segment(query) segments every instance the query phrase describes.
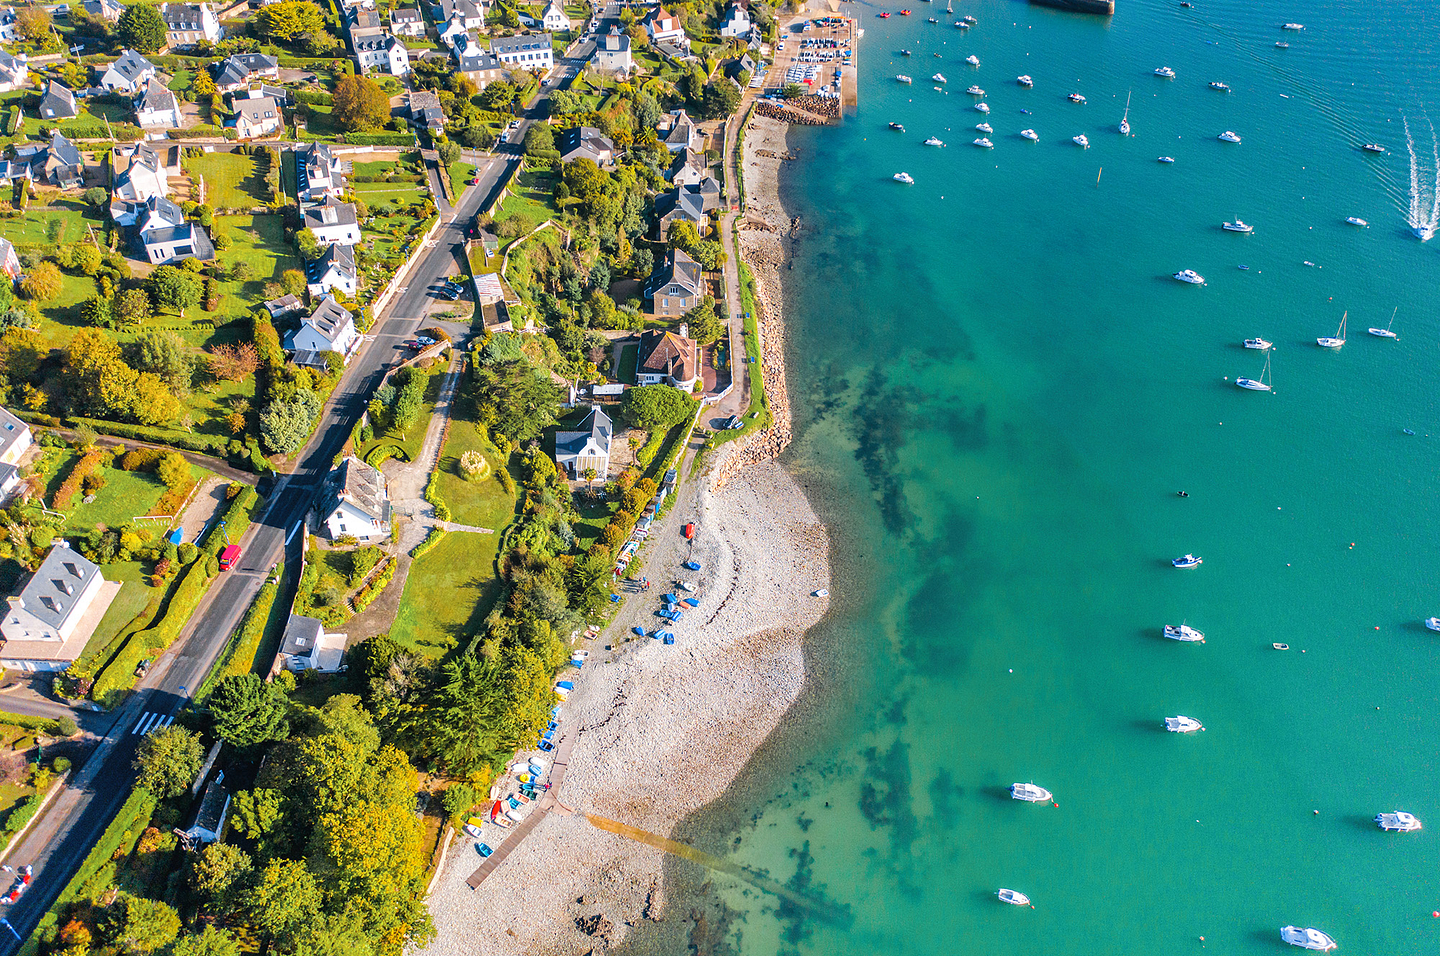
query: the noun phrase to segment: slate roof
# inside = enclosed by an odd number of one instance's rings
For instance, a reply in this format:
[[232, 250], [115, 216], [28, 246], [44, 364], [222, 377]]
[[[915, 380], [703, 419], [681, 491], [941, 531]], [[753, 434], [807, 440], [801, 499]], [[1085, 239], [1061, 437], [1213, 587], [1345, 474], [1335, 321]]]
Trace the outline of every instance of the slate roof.
[[460, 72], [466, 73], [502, 69], [503, 65], [493, 54], [484, 50], [473, 35], [463, 34], [455, 38], [454, 49]]
[[169, 31], [202, 31], [203, 12], [200, 4], [162, 3], [157, 7]]
[[55, 80], [50, 80], [39, 105], [39, 114], [42, 119], [72, 118], [78, 115], [73, 92], [63, 84]]
[[483, 18], [483, 12], [473, 0], [440, 0], [439, 5], [441, 15], [437, 20], [446, 21], [454, 18], [457, 14], [463, 19], [470, 19]]
[[210, 240], [203, 228], [196, 223], [185, 223], [178, 226], [167, 226], [149, 230], [142, 235], [146, 246], [165, 245], [187, 242], [191, 245], [191, 255], [180, 257], [207, 261], [215, 258], [215, 253]]
[[702, 267], [687, 254], [678, 249], [672, 251], [652, 276], [649, 286], [651, 291], [673, 283], [680, 285], [692, 294], [698, 295], [702, 287]]
[[550, 34], [538, 34], [491, 38], [490, 44], [491, 53], [495, 55], [520, 53], [540, 51], [549, 51], [553, 50]]
[[433, 127], [443, 127], [444, 121], [444, 113], [437, 95], [434, 91], [420, 90], [409, 93], [408, 107], [412, 117], [417, 121]]
[[57, 159], [64, 165], [70, 167], [83, 167], [83, 160], [80, 152], [74, 144], [56, 129], [52, 134], [49, 150], [51, 156]]
[[144, 57], [132, 50], [127, 49], [122, 54], [109, 68], [106, 72], [114, 71], [132, 85], [147, 73], [153, 74], [155, 68]]
[[575, 127], [563, 132], [557, 140], [557, 148], [563, 160], [568, 162], [580, 158], [590, 159], [598, 164], [607, 152], [613, 157], [615, 150], [615, 143], [597, 129], [588, 127]]
[[353, 323], [353, 317], [346, 309], [338, 304], [333, 298], [326, 296], [320, 302], [312, 314], [301, 323], [303, 325], [311, 327], [328, 341], [333, 344], [346, 325]]
[[299, 297], [293, 294], [288, 294], [278, 299], [265, 301], [263, 306], [272, 318], [279, 318], [304, 309], [304, 304]]
[[218, 836], [226, 814], [231, 797], [229, 793], [218, 776], [207, 784], [191, 825], [186, 832], [193, 838], [199, 837], [203, 834], [213, 834]]
[[87, 14], [111, 21], [117, 21], [126, 8], [116, 0], [84, 0], [82, 7]]
[[315, 618], [291, 614], [288, 620], [280, 652], [285, 655], [309, 657], [314, 649], [322, 640], [324, 633], [322, 622]]
[[63, 624], [87, 586], [101, 574], [100, 568], [67, 546], [56, 544], [19, 594], [24, 609], [46, 625], [58, 630]]
[[657, 196], [655, 201], [656, 213], [662, 219], [682, 219], [699, 224], [705, 220], [704, 200], [700, 194], [685, 188], [679, 188]]
[[354, 204], [340, 202], [329, 196], [324, 202], [307, 207], [303, 212], [304, 226], [312, 229], [325, 226], [358, 224]]
[[386, 51], [396, 46], [404, 46], [396, 38], [384, 33], [366, 34], [362, 35], [352, 32], [351, 36], [352, 44], [356, 53], [380, 51]]
[[407, 8], [398, 8], [392, 10], [390, 13], [391, 22], [397, 24], [417, 24], [423, 22], [419, 9]]
[[17, 81], [21, 75], [28, 73], [28, 64], [26, 60], [18, 59], [3, 51], [0, 51], [0, 82], [12, 83]]
[[135, 103], [135, 112], [159, 112], [178, 111], [179, 105], [175, 95], [158, 81], [152, 78], [148, 83], [146, 89], [137, 99]]
[[[254, 98], [238, 99], [231, 104], [250, 124], [261, 125], [268, 119], [284, 120], [279, 103], [272, 97], [263, 96]], [[268, 117], [265, 115], [267, 111], [272, 115]]]
[[556, 458], [566, 455], [573, 457], [581, 453], [592, 438], [602, 448], [607, 457], [610, 451], [613, 428], [611, 420], [598, 406], [593, 406], [590, 412], [579, 424], [576, 432], [561, 432], [556, 434]]
[[143, 204], [143, 212], [137, 220], [143, 229], [146, 225], [153, 224], [156, 229], [165, 226], [178, 226], [184, 222], [183, 213], [178, 205], [163, 196], [156, 195], [152, 197]]
[[228, 88], [246, 83], [252, 74], [278, 67], [278, 59], [264, 54], [238, 54], [227, 58], [218, 65], [215, 80], [217, 86]]
[[345, 459], [327, 478], [327, 485], [333, 497], [332, 505], [327, 511], [332, 512], [343, 499], [358, 511], [376, 522], [388, 522], [390, 515], [390, 504], [381, 471], [352, 456]]
[[[340, 243], [332, 243], [325, 250], [320, 257], [306, 264], [307, 279], [311, 282], [318, 282], [325, 277], [333, 266], [343, 274], [354, 280], [356, 276], [356, 266], [352, 246]], [[333, 334], [328, 336], [333, 340]]]

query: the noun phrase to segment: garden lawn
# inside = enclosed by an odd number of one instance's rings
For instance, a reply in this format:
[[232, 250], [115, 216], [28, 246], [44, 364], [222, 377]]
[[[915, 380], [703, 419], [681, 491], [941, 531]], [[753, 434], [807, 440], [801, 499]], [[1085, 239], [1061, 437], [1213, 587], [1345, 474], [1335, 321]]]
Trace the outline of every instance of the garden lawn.
[[[217, 253], [217, 258], [229, 265], [242, 260], [248, 262], [252, 269], [252, 277], [244, 282], [229, 280], [219, 284], [224, 297], [215, 316], [229, 316], [238, 317], [248, 315], [263, 299], [263, 289], [267, 282], [278, 280], [283, 271], [302, 268], [302, 264], [293, 246], [285, 241], [283, 222], [281, 215], [250, 215], [216, 216], [212, 233], [217, 229], [230, 237], [231, 245], [227, 250]], [[205, 315], [200, 309], [192, 309], [188, 314]]]
[[620, 366], [616, 380], [621, 383], [631, 384], [635, 382], [638, 357], [638, 344], [630, 343], [621, 346]]
[[592, 496], [589, 489], [583, 489], [572, 495], [572, 502], [580, 516], [579, 521], [573, 521], [571, 525], [577, 539], [577, 548], [582, 551], [599, 538], [604, 528], [619, 509], [618, 502], [609, 502], [603, 496], [602, 490], [604, 482], [598, 479]]
[[[87, 225], [92, 225], [99, 231], [104, 224], [100, 216], [93, 208], [78, 201], [61, 199], [56, 201], [54, 206], [32, 206], [21, 218], [3, 220], [0, 232], [17, 247], [36, 246], [48, 251], [53, 249], [56, 245], [76, 242], [87, 234]], [[47, 235], [47, 225], [52, 218], [63, 222], [63, 230], [58, 241], [52, 242]]]
[[394, 182], [382, 183], [352, 183], [353, 187], [357, 195], [371, 208], [372, 212], [377, 211], [377, 207], [388, 202], [410, 203], [430, 198], [423, 184], [417, 183]]
[[224, 152], [211, 152], [185, 160], [185, 167], [204, 180], [206, 203], [213, 209], [247, 209], [264, 203], [267, 191], [255, 158], [249, 155]]
[[152, 472], [134, 472], [106, 466], [97, 471], [106, 481], [91, 504], [86, 504], [78, 496], [65, 529], [71, 533], [97, 528], [102, 525], [106, 527], [117, 527], [131, 522], [135, 517], [146, 515], [165, 491], [165, 487]]
[[102, 575], [106, 581], [121, 581], [122, 587], [88, 640], [77, 660], [77, 664], [83, 664], [89, 661], [109, 644], [147, 605], [156, 592], [145, 580], [146, 575], [140, 562], [116, 562], [103, 566]]
[[495, 576], [494, 565], [500, 536], [460, 532], [449, 534], [433, 549], [412, 563], [396, 619], [389, 632], [391, 638], [402, 646], [430, 657], [440, 657], [453, 650], [481, 628], [485, 617], [501, 592], [501, 581]]
[[[515, 506], [514, 497], [505, 491], [494, 470], [505, 466], [502, 456], [476, 424], [469, 421], [452, 419], [450, 431], [439, 458], [438, 488], [441, 498], [450, 509], [452, 522], [500, 531], [512, 520]], [[491, 467], [490, 474], [478, 481], [467, 480], [460, 475], [459, 461], [462, 454], [470, 449], [480, 452]]]
[[533, 227], [552, 218], [555, 214], [553, 204], [553, 193], [554, 177], [550, 174], [527, 171], [520, 174], [514, 182], [507, 197], [503, 201], [495, 218], [497, 224], [518, 216], [526, 218]]
[[420, 452], [446, 370], [439, 364], [430, 371], [422, 408], [417, 420], [403, 435], [388, 428], [377, 431], [371, 441], [357, 447], [355, 454], [363, 460], [371, 450], [382, 444], [396, 444], [404, 451], [403, 461], [413, 461]]
[[476, 168], [473, 164], [461, 161], [454, 164], [447, 169], [453, 194], [458, 200], [475, 174]]

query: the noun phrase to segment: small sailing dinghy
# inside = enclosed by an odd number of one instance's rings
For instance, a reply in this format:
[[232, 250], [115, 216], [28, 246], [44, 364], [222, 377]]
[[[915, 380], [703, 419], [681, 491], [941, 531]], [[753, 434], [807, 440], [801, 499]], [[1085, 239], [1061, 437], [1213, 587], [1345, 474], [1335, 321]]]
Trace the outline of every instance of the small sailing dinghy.
[[1131, 131], [1131, 127], [1128, 121], [1128, 112], [1130, 105], [1131, 96], [1127, 93], [1127, 105], [1123, 116], [1117, 131], [1123, 135], [1130, 135]]

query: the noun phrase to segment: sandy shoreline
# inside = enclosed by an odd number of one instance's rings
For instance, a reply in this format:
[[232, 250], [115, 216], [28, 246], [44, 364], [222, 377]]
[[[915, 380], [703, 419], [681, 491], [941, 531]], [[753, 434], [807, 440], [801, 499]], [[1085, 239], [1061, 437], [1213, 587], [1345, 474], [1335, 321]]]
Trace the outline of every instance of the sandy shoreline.
[[[743, 445], [732, 443], [710, 464], [708, 476], [683, 482], [678, 502], [643, 553], [644, 573], [660, 585], [683, 577], [700, 583], [700, 606], [675, 628], [676, 645], [627, 639], [632, 625], [654, 626], [659, 593], [630, 596], [616, 621], [590, 645], [591, 655], [563, 712], [564, 726], [580, 729], [559, 798], [564, 805], [666, 836], [685, 818], [721, 796], [796, 700], [806, 680], [801, 641], [829, 603], [810, 594], [829, 585], [828, 536], [797, 483], [773, 459], [791, 441], [779, 310], [781, 241], [790, 224], [778, 200], [778, 158], [757, 156], [757, 151], [785, 154], [785, 125], [757, 117], [747, 133], [744, 175], [749, 209], [740, 242], [761, 288], [765, 383], [777, 421]], [[581, 817], [550, 812], [478, 891], [464, 882], [480, 862], [470, 840], [458, 835], [429, 902], [438, 933], [426, 956], [599, 953], [615, 947], [643, 920], [667, 920], [662, 851], [595, 828]], [[700, 529], [693, 547], [681, 539], [678, 528], [693, 519]], [[691, 556], [703, 565], [699, 573], [683, 571], [679, 564]], [[484, 839], [496, 846], [505, 834], [493, 830]], [[682, 931], [675, 913], [671, 933]]]

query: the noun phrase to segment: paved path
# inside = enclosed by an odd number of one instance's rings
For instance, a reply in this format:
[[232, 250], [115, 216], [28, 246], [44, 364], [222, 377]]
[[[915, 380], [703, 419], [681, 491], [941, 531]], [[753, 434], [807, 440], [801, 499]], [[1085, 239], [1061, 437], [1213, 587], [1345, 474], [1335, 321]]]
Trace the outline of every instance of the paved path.
[[475, 526], [465, 525], [447, 521], [438, 521], [434, 523], [439, 527], [448, 532], [476, 533], [485, 534], [494, 534], [496, 530]]
[[566, 771], [578, 731], [572, 729], [563, 733], [554, 753], [554, 757], [550, 772], [549, 788], [537, 802], [532, 812], [509, 832], [504, 840], [467, 880], [467, 884], [473, 889], [478, 887], [508, 856], [539, 823], [546, 813], [554, 808], [568, 814], [569, 808], [558, 807], [558, 792]]

